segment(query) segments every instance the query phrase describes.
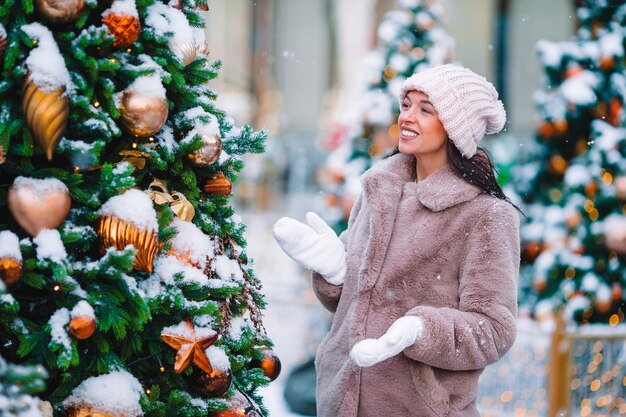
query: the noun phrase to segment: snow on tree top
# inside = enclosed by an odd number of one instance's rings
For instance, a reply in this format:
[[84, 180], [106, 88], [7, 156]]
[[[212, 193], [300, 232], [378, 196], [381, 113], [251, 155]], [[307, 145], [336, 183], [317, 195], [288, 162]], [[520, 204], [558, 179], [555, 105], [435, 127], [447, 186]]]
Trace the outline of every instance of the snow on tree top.
[[16, 190], [25, 187], [33, 191], [33, 195], [42, 197], [53, 192], [69, 192], [65, 184], [56, 178], [38, 179], [19, 176], [14, 181], [13, 186]]
[[160, 99], [166, 97], [166, 91], [162, 83], [161, 79], [159, 75], [153, 74], [154, 75], [143, 76], [136, 79], [127, 87], [126, 91], [136, 93], [148, 98], [155, 98]]
[[38, 40], [37, 46], [30, 52], [28, 57], [25, 62], [29, 72], [29, 77], [43, 92], [49, 92], [64, 87], [70, 91], [70, 75], [56, 43], [50, 30], [39, 23], [32, 23], [27, 25], [24, 25], [20, 28], [30, 37]]
[[152, 202], [147, 194], [142, 191], [135, 189], [129, 189], [123, 194], [111, 198], [98, 210], [97, 214], [101, 216], [110, 215], [134, 224], [141, 229], [146, 229], [155, 231], [159, 229], [156, 218], [156, 211], [154, 210]]
[[110, 8], [106, 10], [102, 13], [102, 17], [106, 17], [110, 15], [110, 14], [130, 16], [137, 18], [139, 17], [135, 2], [134, 0], [115, 0]]
[[184, 321], [174, 325], [163, 328], [162, 333], [166, 333], [177, 336], [194, 340], [194, 333], [196, 338], [213, 337], [217, 332], [209, 327], [198, 327], [194, 326], [192, 327], [186, 322]]
[[222, 372], [226, 372], [230, 371], [230, 363], [228, 358], [224, 350], [219, 347], [213, 345], [205, 350], [205, 352], [213, 368], [217, 370]]
[[215, 245], [211, 238], [205, 234], [196, 226], [193, 223], [184, 221], [177, 218], [173, 221], [172, 225], [177, 229], [177, 233], [171, 241], [173, 250], [178, 253], [183, 253], [188, 254], [190, 260], [195, 263], [199, 264], [201, 269], [204, 269], [208, 258], [214, 258]]
[[578, 164], [572, 164], [567, 170], [564, 177], [564, 181], [566, 185], [573, 188], [586, 185], [591, 180], [591, 176], [586, 167], [582, 165]]
[[556, 67], [560, 65], [563, 53], [562, 48], [562, 44], [557, 43], [545, 40], [541, 40], [537, 42], [536, 47], [540, 58], [545, 66], [550, 67]]
[[131, 374], [125, 371], [116, 371], [104, 375], [88, 378], [75, 388], [67, 399], [62, 403], [65, 408], [76, 407], [88, 407], [103, 414], [118, 415], [123, 415], [127, 417], [135, 417], [142, 416], [143, 412], [139, 402], [142, 392], [142, 387], [138, 380]]
[[67, 258], [67, 253], [61, 239], [59, 231], [55, 229], [56, 230], [43, 229], [33, 240], [37, 247], [37, 260], [43, 261], [47, 259], [56, 263], [60, 263]]
[[87, 316], [88, 317], [95, 318], [95, 314], [93, 309], [91, 305], [85, 300], [80, 300], [75, 306], [70, 313], [71, 318], [79, 317], [83, 317]]
[[193, 31], [185, 15], [182, 11], [159, 2], [147, 8], [147, 16], [145, 20], [146, 24], [154, 29], [157, 35], [170, 38], [170, 45], [174, 47], [172, 49], [179, 59], [183, 57], [179, 48], [184, 45], [190, 44], [195, 45]]
[[579, 105], [592, 105], [597, 101], [597, 97], [593, 89], [599, 82], [598, 78], [593, 73], [586, 71], [579, 75], [565, 80], [559, 88], [562, 95], [570, 102]]
[[602, 36], [599, 40], [600, 46], [602, 53], [606, 56], [622, 57], [624, 54], [624, 48], [622, 43], [624, 35], [620, 33], [613, 32]]
[[18, 261], [22, 261], [22, 256], [17, 235], [10, 231], [2, 231], [0, 234], [0, 258], [12, 258]]

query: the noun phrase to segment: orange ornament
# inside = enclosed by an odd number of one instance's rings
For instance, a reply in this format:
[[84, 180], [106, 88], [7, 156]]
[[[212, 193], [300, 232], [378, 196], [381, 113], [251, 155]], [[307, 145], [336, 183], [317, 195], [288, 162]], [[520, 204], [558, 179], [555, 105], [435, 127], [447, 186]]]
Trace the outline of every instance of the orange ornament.
[[610, 311], [611, 305], [611, 301], [607, 300], [603, 300], [601, 301], [597, 301], [595, 305], [595, 309], [598, 313], [603, 314], [604, 314]]
[[538, 132], [541, 137], [545, 139], [546, 139], [550, 138], [554, 136], [556, 132], [556, 129], [553, 123], [548, 121], [544, 121], [539, 125]]
[[541, 277], [542, 278], [535, 278], [533, 283], [533, 287], [537, 292], [541, 292], [545, 290], [547, 287], [547, 281], [545, 278]]
[[101, 20], [109, 29], [112, 34], [117, 40], [113, 43], [113, 47], [127, 47], [133, 44], [138, 39], [140, 32], [140, 24], [137, 17], [125, 15], [118, 15], [114, 13], [110, 13]]
[[566, 119], [560, 119], [555, 122], [555, 127], [557, 132], [559, 133], [563, 133], [567, 132], [568, 127], [568, 123]]
[[22, 263], [16, 259], [11, 257], [6, 257], [1, 259], [0, 260], [0, 277], [7, 285], [11, 285], [19, 281], [23, 277], [23, 272]]
[[87, 339], [91, 337], [94, 333], [96, 329], [96, 323], [94, 318], [90, 316], [78, 316], [73, 318], [72, 318], [69, 324], [69, 332], [74, 338], [82, 340]]
[[593, 197], [596, 195], [598, 188], [598, 184], [595, 180], [591, 180], [585, 187], [585, 192], [588, 197]]
[[602, 57], [601, 57], [599, 62], [599, 66], [603, 71], [607, 71], [607, 72], [613, 69], [615, 65], [615, 58], [611, 56], [604, 56]]
[[217, 172], [214, 176], [207, 181], [203, 188], [204, 192], [211, 195], [217, 195], [226, 196], [230, 195], [232, 188], [232, 184], [225, 176], [222, 172]]
[[623, 289], [619, 283], [614, 283], [612, 286], [612, 297], [613, 301], [620, 302], [622, 299], [623, 293]]
[[533, 262], [542, 251], [543, 249], [541, 243], [536, 241], [531, 241], [526, 244], [522, 250], [522, 260], [529, 262]]
[[616, 127], [620, 127], [620, 122], [622, 118], [622, 112], [623, 106], [620, 100], [614, 97], [609, 101], [609, 112], [607, 120], [609, 123]]
[[279, 375], [281, 370], [281, 363], [279, 359], [275, 354], [272, 349], [268, 348], [262, 348], [263, 358], [259, 361], [254, 361], [252, 365], [255, 367], [258, 367], [262, 369], [264, 374], [273, 382]]

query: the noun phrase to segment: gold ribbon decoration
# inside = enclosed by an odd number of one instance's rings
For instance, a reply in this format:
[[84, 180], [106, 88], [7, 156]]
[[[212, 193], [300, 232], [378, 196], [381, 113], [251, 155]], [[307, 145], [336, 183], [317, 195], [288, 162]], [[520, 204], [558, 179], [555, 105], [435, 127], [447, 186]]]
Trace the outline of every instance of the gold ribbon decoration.
[[150, 197], [156, 204], [161, 205], [168, 203], [171, 203], [170, 208], [182, 221], [191, 221], [195, 214], [195, 210], [193, 206], [189, 201], [182, 193], [178, 192], [169, 193], [167, 186], [164, 180], [158, 179], [155, 178], [148, 188]]

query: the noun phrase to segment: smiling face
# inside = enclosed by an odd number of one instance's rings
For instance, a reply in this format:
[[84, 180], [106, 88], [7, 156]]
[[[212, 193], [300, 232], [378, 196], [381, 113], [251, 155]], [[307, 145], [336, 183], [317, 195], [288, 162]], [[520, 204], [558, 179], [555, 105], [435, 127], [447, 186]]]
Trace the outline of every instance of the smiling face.
[[398, 120], [398, 124], [401, 132], [399, 140], [398, 148], [401, 153], [413, 155], [419, 160], [440, 161], [447, 162], [446, 146], [448, 139], [444, 127], [437, 114], [434, 107], [430, 102], [427, 95], [420, 91], [411, 90], [403, 99], [401, 103], [401, 111]]

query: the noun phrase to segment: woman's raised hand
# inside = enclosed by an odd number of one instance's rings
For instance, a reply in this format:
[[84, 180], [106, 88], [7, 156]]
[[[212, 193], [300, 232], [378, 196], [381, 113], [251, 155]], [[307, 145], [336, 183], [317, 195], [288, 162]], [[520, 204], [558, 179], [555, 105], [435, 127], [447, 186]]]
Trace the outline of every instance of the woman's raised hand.
[[273, 235], [279, 245], [290, 257], [304, 266], [320, 274], [330, 283], [334, 285], [342, 285], [346, 271], [346, 258], [345, 247], [332, 229], [316, 214], [309, 211], [306, 215], [308, 225], [288, 217], [280, 218], [273, 227]]

